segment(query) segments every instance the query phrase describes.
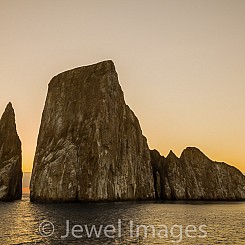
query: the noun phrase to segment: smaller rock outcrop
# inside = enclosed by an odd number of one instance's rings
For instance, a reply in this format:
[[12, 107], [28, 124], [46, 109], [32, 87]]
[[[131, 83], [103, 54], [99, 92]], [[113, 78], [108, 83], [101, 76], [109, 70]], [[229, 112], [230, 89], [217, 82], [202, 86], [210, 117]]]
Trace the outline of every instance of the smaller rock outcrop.
[[10, 201], [16, 199], [21, 199], [22, 193], [22, 159], [21, 146], [21, 142], [17, 133], [16, 128], [15, 119], [15, 115], [14, 110], [11, 103], [9, 103], [6, 108], [1, 118], [0, 123], [0, 201]]
[[171, 151], [167, 157], [165, 158], [159, 154], [156, 150], [151, 151], [151, 161], [153, 169], [156, 196], [162, 199], [203, 200], [241, 200], [245, 199], [245, 177], [239, 170], [234, 167], [222, 162], [215, 162], [211, 160], [198, 149], [194, 147], [189, 147], [184, 150], [179, 158]]
[[165, 198], [165, 194], [164, 190], [165, 186], [165, 173], [164, 168], [165, 158], [159, 154], [160, 153], [156, 150], [151, 150], [150, 153], [151, 160], [153, 173], [154, 184], [155, 194], [155, 198], [158, 199], [163, 199]]

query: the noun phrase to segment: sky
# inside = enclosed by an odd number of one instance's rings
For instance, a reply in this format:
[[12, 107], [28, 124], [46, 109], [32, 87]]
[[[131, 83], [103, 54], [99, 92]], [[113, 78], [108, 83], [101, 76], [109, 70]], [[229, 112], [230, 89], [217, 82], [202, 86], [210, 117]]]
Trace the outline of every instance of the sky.
[[171, 149], [179, 156], [184, 148], [191, 146], [197, 147], [213, 160], [226, 162], [245, 172], [245, 27], [245, 1], [241, 0], [113, 0], [44, 0], [40, 1], [26, 0], [0, 0], [0, 115], [10, 100], [13, 104], [16, 115], [17, 129], [22, 142], [23, 158], [23, 170], [31, 172], [41, 117], [47, 91], [47, 86], [52, 77], [63, 71], [109, 59], [114, 61], [125, 97], [127, 103], [139, 118], [143, 132], [151, 149], [158, 149], [165, 157]]

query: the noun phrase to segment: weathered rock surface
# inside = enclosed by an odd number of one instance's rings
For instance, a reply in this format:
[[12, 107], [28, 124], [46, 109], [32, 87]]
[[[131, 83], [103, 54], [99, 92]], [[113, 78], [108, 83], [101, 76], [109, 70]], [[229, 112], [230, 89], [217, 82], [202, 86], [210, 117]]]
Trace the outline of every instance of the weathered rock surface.
[[14, 111], [11, 103], [9, 103], [6, 108], [1, 118], [0, 123], [0, 200], [5, 201], [10, 201], [16, 199], [21, 199], [22, 193], [22, 161], [21, 142], [19, 138], [16, 130], [15, 117]]
[[171, 151], [167, 157], [167, 158], [162, 157], [156, 150], [151, 151], [151, 160], [153, 167], [154, 179], [156, 190], [156, 196], [163, 199], [180, 199], [201, 200], [199, 199], [208, 200], [240, 200], [245, 199], [245, 176], [236, 168], [222, 162], [213, 162], [198, 149], [193, 147], [189, 147], [184, 150], [179, 158]]
[[64, 72], [54, 77], [50, 82], [39, 133], [30, 187], [30, 196], [32, 201], [101, 201], [106, 200], [110, 201], [123, 200], [149, 199], [154, 198], [154, 191], [152, 171], [150, 160], [150, 154], [146, 139], [142, 134], [138, 119], [125, 103], [123, 93], [119, 84], [113, 61], [105, 61], [92, 65], [78, 68]]

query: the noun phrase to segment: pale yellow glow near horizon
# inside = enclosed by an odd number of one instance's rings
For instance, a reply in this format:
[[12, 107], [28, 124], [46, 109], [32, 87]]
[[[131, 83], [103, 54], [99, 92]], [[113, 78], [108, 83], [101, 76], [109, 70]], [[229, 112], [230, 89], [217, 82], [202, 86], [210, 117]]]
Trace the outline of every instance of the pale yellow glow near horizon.
[[41, 117], [47, 91], [47, 86], [52, 77], [63, 71], [109, 59], [114, 61], [125, 97], [127, 103], [139, 118], [143, 132], [151, 149], [157, 148], [165, 157], [171, 148], [179, 156], [184, 148], [191, 146], [197, 147], [213, 160], [226, 162], [245, 172], [245, 66], [245, 1], [241, 0], [232, 1], [228, 0], [155, 0], [151, 1], [129, 0], [94, 0], [88, 1], [74, 0], [50, 1], [46, 0], [40, 1], [21, 0], [23, 1], [0, 1], [0, 72], [1, 76], [0, 87], [0, 115], [10, 100], [13, 104], [16, 115], [17, 128], [23, 145], [23, 170], [31, 172]]

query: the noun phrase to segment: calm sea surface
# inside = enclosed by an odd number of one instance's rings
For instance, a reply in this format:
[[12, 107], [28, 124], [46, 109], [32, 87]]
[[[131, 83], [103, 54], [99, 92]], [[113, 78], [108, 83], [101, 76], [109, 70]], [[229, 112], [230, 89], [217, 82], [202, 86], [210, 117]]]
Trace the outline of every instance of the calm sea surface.
[[[29, 195], [24, 195], [22, 201], [8, 202], [0, 202], [0, 212], [1, 216], [0, 223], [0, 244], [196, 244], [245, 244], [245, 202], [229, 203], [204, 203], [200, 202], [184, 203], [131, 202], [129, 203], [101, 203], [81, 204], [77, 203], [69, 204], [41, 204], [29, 203]], [[191, 231], [186, 236], [186, 229]]]
[[[0, 211], [1, 215], [0, 224], [0, 244], [245, 244], [245, 203], [240, 202], [234, 203], [202, 203], [198, 202], [188, 203], [159, 203], [155, 202], [105, 203], [81, 204], [77, 203], [71, 204], [38, 204], [30, 203], [28, 195], [24, 195], [22, 200], [8, 203], [0, 202]], [[191, 231], [186, 235], [186, 226]], [[53, 226], [49, 223], [41, 223], [45, 221], [53, 222]]]

